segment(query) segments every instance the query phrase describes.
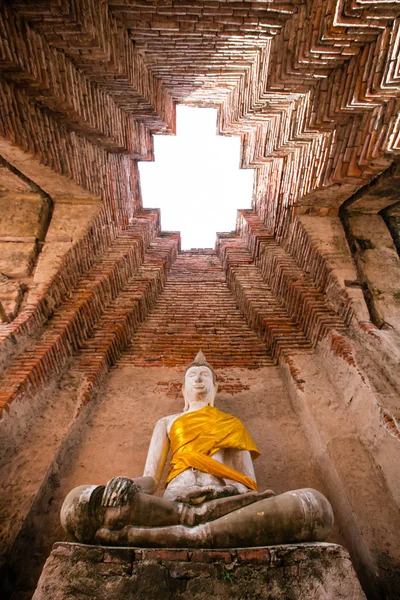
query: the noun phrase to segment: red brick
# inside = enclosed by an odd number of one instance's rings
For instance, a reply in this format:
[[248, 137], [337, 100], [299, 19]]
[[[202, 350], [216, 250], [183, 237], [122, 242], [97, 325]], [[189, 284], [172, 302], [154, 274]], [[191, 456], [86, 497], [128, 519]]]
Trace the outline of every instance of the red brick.
[[254, 563], [258, 563], [262, 564], [269, 563], [271, 559], [270, 551], [266, 548], [247, 548], [243, 549], [237, 549], [237, 557], [239, 562]]
[[203, 550], [193, 550], [191, 553], [190, 559], [192, 562], [217, 563], [229, 563], [233, 560], [231, 551], [201, 549]]

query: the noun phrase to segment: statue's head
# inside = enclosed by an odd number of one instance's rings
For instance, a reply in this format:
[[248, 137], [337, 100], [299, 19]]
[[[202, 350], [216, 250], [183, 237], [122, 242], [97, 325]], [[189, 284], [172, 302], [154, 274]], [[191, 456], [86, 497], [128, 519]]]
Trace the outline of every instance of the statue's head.
[[214, 370], [207, 361], [202, 351], [199, 351], [194, 361], [185, 369], [184, 382], [182, 389], [185, 401], [184, 411], [188, 410], [193, 403], [197, 405], [208, 405], [213, 406], [218, 387]]

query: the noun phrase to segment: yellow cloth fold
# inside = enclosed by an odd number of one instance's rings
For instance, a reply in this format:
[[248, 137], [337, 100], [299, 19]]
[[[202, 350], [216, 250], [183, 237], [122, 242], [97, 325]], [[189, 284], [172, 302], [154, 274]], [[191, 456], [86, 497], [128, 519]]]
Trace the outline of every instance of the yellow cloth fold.
[[170, 431], [172, 457], [166, 482], [168, 483], [179, 474], [191, 467], [220, 478], [229, 479], [239, 482], [251, 489], [257, 490], [257, 484], [253, 479], [217, 461], [211, 457], [221, 449], [232, 448], [250, 451], [253, 460], [261, 454], [247, 430], [238, 418], [223, 412], [214, 407], [207, 406], [196, 411], [183, 415], [174, 421]]

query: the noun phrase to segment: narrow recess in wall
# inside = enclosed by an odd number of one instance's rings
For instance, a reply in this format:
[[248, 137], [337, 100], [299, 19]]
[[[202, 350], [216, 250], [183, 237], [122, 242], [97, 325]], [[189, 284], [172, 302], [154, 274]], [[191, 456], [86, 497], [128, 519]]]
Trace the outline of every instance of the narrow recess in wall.
[[225, 137], [217, 135], [217, 109], [191, 107], [179, 105], [177, 109], [177, 136], [154, 136], [155, 162], [139, 162], [143, 204], [144, 208], [153, 208], [157, 207], [161, 209], [161, 225], [163, 230], [180, 230], [182, 238], [182, 249], [215, 247], [216, 232], [227, 232], [236, 229], [236, 210], [250, 208], [253, 191], [254, 169], [240, 169], [240, 136]]

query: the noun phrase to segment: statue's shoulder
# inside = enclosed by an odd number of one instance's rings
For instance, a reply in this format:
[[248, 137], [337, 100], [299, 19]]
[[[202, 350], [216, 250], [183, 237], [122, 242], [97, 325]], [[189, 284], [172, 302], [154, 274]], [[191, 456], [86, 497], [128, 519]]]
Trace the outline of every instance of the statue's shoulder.
[[168, 419], [167, 430], [169, 432], [173, 424], [177, 419], [186, 414], [185, 412], [182, 412], [171, 415], [170, 415], [166, 418]]
[[175, 420], [184, 414], [185, 413], [175, 413], [177, 414], [170, 415], [163, 417], [157, 421], [156, 426], [157, 427], [163, 427], [168, 431]]

